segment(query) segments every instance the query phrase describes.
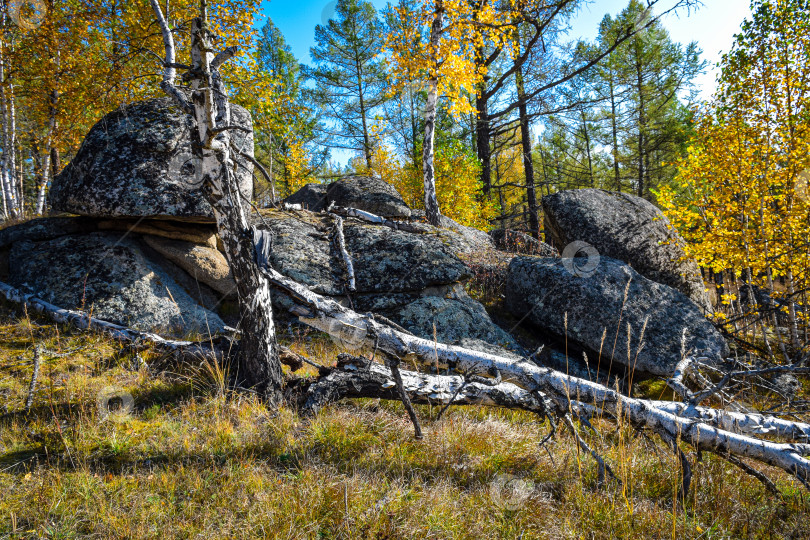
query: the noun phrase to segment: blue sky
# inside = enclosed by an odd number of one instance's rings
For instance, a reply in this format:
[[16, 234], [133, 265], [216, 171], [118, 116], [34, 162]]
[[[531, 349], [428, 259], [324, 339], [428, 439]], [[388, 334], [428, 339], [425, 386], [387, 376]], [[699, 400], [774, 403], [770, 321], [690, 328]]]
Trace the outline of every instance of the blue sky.
[[[750, 13], [747, 0], [703, 0], [705, 5], [689, 13], [683, 10], [677, 16], [669, 15], [663, 21], [675, 41], [685, 43], [695, 40], [704, 51], [704, 57], [712, 66], [720, 60], [721, 53], [728, 50], [741, 23]], [[282, 32], [299, 60], [305, 63], [309, 62], [309, 49], [314, 43], [314, 27], [330, 17], [334, 9], [334, 0], [272, 0], [262, 3], [263, 16], [270, 16]], [[627, 5], [627, 0], [594, 0], [583, 7], [573, 23], [571, 37], [594, 39], [599, 22], [606, 13], [616, 14]], [[713, 89], [716, 72], [711, 68], [698, 82], [703, 97], [708, 97]], [[370, 0], [378, 9], [384, 7], [388, 0]], [[661, 6], [672, 6], [677, 0], [661, 0]]]
[[[676, 14], [669, 14], [662, 21], [675, 42], [687, 43], [695, 40], [703, 51], [703, 58], [709, 62], [709, 68], [696, 82], [701, 98], [708, 99], [714, 90], [717, 72], [715, 66], [732, 44], [734, 34], [739, 31], [740, 25], [750, 12], [748, 0], [703, 0], [704, 5], [689, 12], [681, 10]], [[263, 2], [262, 9], [264, 17], [270, 17], [281, 30], [299, 61], [306, 63], [310, 61], [309, 50], [314, 44], [314, 28], [331, 17], [334, 11], [334, 0], [272, 0]], [[629, 0], [593, 0], [582, 8], [572, 23], [570, 39], [593, 39], [597, 36], [598, 25], [606, 13], [616, 15], [626, 6]], [[344, 165], [354, 153], [346, 150], [332, 150], [332, 159]], [[678, 0], [661, 0], [659, 12], [671, 7]], [[385, 6], [389, 0], [370, 0], [379, 9]], [[259, 20], [258, 25], [264, 24], [264, 20]]]

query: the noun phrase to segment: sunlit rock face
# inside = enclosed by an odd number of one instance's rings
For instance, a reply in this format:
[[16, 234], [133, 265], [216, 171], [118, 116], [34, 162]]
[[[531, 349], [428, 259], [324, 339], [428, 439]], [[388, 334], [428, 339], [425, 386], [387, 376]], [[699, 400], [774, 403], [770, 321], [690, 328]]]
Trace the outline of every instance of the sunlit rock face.
[[506, 292], [505, 305], [512, 314], [543, 335], [554, 336], [560, 344], [574, 346], [587, 352], [591, 359], [600, 358], [602, 363], [624, 365], [628, 370], [670, 377], [682, 356], [682, 341], [685, 354], [706, 358], [710, 361], [719, 362], [728, 355], [728, 347], [723, 337], [687, 296], [670, 287], [645, 278], [625, 263], [606, 257], [586, 259], [523, 257], [514, 257], [510, 263]]

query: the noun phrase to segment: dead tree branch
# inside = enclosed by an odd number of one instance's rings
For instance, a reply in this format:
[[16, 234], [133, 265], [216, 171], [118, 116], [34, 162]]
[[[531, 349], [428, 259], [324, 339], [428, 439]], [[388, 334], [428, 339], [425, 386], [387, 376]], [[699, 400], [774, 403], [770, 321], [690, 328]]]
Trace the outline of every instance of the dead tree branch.
[[435, 342], [413, 336], [406, 335], [346, 308], [334, 301], [313, 293], [304, 286], [285, 277], [272, 269], [264, 269], [272, 285], [284, 291], [297, 303], [291, 310], [306, 324], [339, 337], [350, 335], [353, 341], [361, 340], [369, 347], [375, 346], [385, 353], [397, 357], [412, 356], [425, 366], [433, 366], [435, 361], [442, 367], [469, 374], [501, 373], [504, 379], [513, 383], [528, 391], [539, 390], [553, 401], [559, 410], [570, 410], [569, 396], [577, 396], [578, 401], [593, 404], [613, 415], [622, 417], [639, 429], [648, 429], [662, 436], [684, 441], [698, 450], [729, 453], [757, 460], [782, 469], [810, 488], [810, 445], [776, 443], [724, 430], [695, 419], [687, 419], [656, 408], [649, 401], [625, 396], [613, 389], [524, 361], [515, 361], [508, 358]]
[[335, 237], [338, 250], [340, 253], [347, 276], [347, 289], [351, 292], [356, 291], [356, 285], [354, 268], [351, 256], [347, 251], [345, 238], [343, 228], [343, 222], [342, 218], [338, 216], [334, 216], [334, 221]]

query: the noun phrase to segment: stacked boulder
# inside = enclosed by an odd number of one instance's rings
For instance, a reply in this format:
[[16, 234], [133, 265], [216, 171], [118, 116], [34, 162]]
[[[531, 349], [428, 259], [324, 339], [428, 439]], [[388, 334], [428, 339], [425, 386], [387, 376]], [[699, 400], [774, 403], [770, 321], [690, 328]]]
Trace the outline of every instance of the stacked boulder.
[[645, 199], [624, 193], [619, 193], [598, 189], [580, 189], [565, 191], [544, 197], [542, 202], [545, 218], [544, 223], [547, 240], [561, 252], [580, 243], [586, 243], [602, 256], [620, 260], [630, 265], [641, 275], [651, 280], [671, 287], [683, 293], [702, 309], [711, 309], [699, 267], [695, 261], [687, 256], [684, 250], [685, 242], [677, 233], [661, 210]]
[[[73, 161], [54, 179], [48, 198], [53, 211], [79, 216], [39, 219], [0, 232], [0, 249], [7, 253], [7, 280], [24, 291], [33, 293], [60, 307], [89, 310], [96, 317], [142, 330], [155, 330], [172, 335], [219, 332], [226, 326], [217, 309], [234, 293], [226, 258], [218, 251], [213, 212], [199, 189], [197, 170], [190, 143], [190, 121], [167, 97], [130, 104], [108, 114], [90, 130]], [[237, 160], [236, 177], [243, 196], [252, 197], [252, 163], [241, 155]], [[249, 156], [253, 152], [252, 134], [235, 130], [233, 143]], [[235, 105], [232, 110], [232, 123], [249, 129], [253, 127], [249, 112]]]
[[[524, 347], [548, 346], [537, 360], [568, 369], [566, 352], [656, 375], [669, 376], [683, 351], [719, 361], [728, 353], [725, 341], [701, 313], [708, 308], [698, 267], [683, 252], [683, 243], [654, 205], [635, 197], [596, 190], [562, 192], [543, 199], [549, 245], [517, 231], [501, 230], [489, 234], [442, 217], [442, 228], [426, 224], [420, 211], [409, 208], [392, 186], [375, 177], [349, 176], [327, 185], [310, 183], [287, 199], [285, 209], [265, 209], [253, 214], [253, 226], [267, 231], [272, 239], [269, 264], [281, 273], [360, 312], [370, 312], [390, 320], [418, 336], [498, 354], [525, 354]], [[102, 319], [140, 329], [180, 336], [221, 332], [238, 324], [234, 281], [217, 237], [213, 214], [198, 186], [199, 171], [191, 153], [189, 120], [166, 98], [131, 104], [107, 115], [90, 131], [73, 161], [54, 180], [49, 199], [54, 211], [71, 215], [38, 219], [0, 230], [0, 279], [63, 308], [85, 310]], [[465, 282], [483, 269], [504, 283], [501, 316], [517, 329], [521, 342], [494, 322], [484, 306], [466, 294]], [[252, 197], [252, 163], [236, 152], [236, 177], [244, 199]], [[253, 155], [252, 134], [235, 130], [233, 143], [245, 156]], [[334, 214], [348, 209], [362, 210], [387, 219], [384, 224]], [[232, 123], [251, 129], [251, 117], [244, 109], [234, 106]], [[274, 292], [274, 313], [285, 318], [290, 299]], [[354, 270], [352, 287], [344, 257], [349, 256]]]
[[[255, 226], [269, 231], [274, 239], [270, 258], [273, 268], [320, 294], [335, 297], [357, 311], [381, 314], [418, 336], [447, 343], [480, 342], [512, 349], [519, 349], [513, 338], [493, 322], [482, 305], [468, 296], [462, 284], [470, 277], [470, 270], [458, 255], [464, 246], [464, 240], [456, 233], [422, 224], [408, 232], [383, 226], [347, 219], [343, 225], [346, 247], [355, 271], [355, 291], [349, 291], [344, 267], [334, 246], [335, 222], [333, 217], [325, 213], [297, 212], [293, 214], [276, 210], [263, 210]], [[284, 308], [284, 297], [276, 297], [276, 301]]]
[[594, 189], [582, 189], [561, 192], [543, 198], [546, 238], [563, 254], [561, 258], [535, 257], [516, 257], [510, 261], [505, 303], [508, 310], [543, 338], [576, 353], [571, 355], [579, 360], [583, 353], [592, 359], [617, 367], [617, 371], [670, 376], [684, 353], [719, 363], [729, 352], [723, 336], [703, 315], [709, 307], [698, 267], [683, 251], [684, 243], [661, 212], [649, 202], [631, 195]]
[[[49, 197], [52, 209], [72, 216], [39, 219], [0, 231], [0, 251], [6, 261], [1, 278], [60, 307], [90, 311], [96, 317], [142, 330], [153, 330], [172, 335], [218, 332], [239, 322], [234, 318], [235, 284], [223, 253], [219, 250], [212, 210], [199, 190], [198, 171], [190, 148], [190, 121], [166, 98], [131, 104], [107, 115], [89, 132], [75, 158], [54, 181]], [[330, 203], [340, 207], [362, 209], [396, 221], [411, 218], [411, 210], [392, 186], [376, 178], [353, 176], [326, 185], [310, 184], [287, 200], [310, 210], [292, 211], [263, 210], [253, 226], [269, 229], [273, 237], [272, 266], [321, 294], [333, 296], [357, 309], [387, 316], [418, 336], [471, 345], [519, 348], [511, 336], [492, 322], [483, 306], [469, 297], [462, 286], [471, 273], [457, 254], [480, 248], [493, 249], [488, 236], [449, 221], [457, 230], [435, 228], [416, 222], [407, 231], [346, 219], [344, 227], [346, 246], [356, 269], [356, 290], [349, 292], [334, 240], [335, 217], [322, 211]], [[252, 166], [249, 160], [238, 156], [236, 172], [241, 193], [248, 201], [252, 195]], [[234, 145], [250, 156], [254, 150], [251, 134], [235, 130]], [[251, 129], [250, 115], [234, 105], [232, 122]], [[282, 308], [285, 298], [279, 294], [273, 301]]]

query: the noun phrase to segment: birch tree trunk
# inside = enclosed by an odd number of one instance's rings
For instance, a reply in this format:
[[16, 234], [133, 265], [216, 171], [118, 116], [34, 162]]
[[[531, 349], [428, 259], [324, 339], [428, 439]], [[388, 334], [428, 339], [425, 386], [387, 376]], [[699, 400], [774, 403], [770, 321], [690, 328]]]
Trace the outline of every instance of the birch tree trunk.
[[17, 217], [20, 217], [24, 211], [24, 203], [22, 191], [22, 177], [17, 168], [17, 141], [16, 112], [13, 83], [9, 82], [7, 95], [8, 105], [8, 135], [7, 146], [9, 157], [7, 165], [11, 188], [13, 191], [13, 195]]
[[200, 17], [194, 19], [191, 26], [191, 103], [174, 84], [174, 41], [157, 0], [150, 0], [162, 30], [166, 55], [164, 74], [161, 88], [192, 116], [196, 129], [196, 137], [192, 132], [192, 149], [201, 162], [201, 188], [214, 212], [219, 234], [225, 248], [225, 254], [236, 282], [240, 308], [240, 324], [241, 337], [236, 359], [238, 376], [274, 405], [281, 401], [282, 375], [275, 335], [268, 279], [260, 272], [256, 254], [266, 248], [264, 238], [249, 225], [247, 206], [243, 200], [233, 173], [235, 164], [231, 157], [230, 131], [237, 128], [231, 125], [230, 108], [227, 92], [218, 71], [220, 66], [235, 54], [236, 48], [225, 49], [215, 57], [211, 51], [211, 35], [206, 18], [206, 1], [202, 0]]
[[49, 175], [50, 171], [50, 160], [51, 152], [47, 150], [50, 145], [50, 134], [48, 140], [48, 146], [46, 146], [46, 150], [45, 158], [42, 164], [41, 173], [41, 180], [37, 189], [36, 214], [40, 216], [44, 213], [46, 202], [46, 192], [50, 179]]
[[[46, 191], [50, 180], [52, 169], [51, 165], [56, 149], [52, 147], [56, 123], [56, 102], [58, 94], [56, 90], [53, 90], [50, 97], [48, 134], [46, 140], [45, 151], [46, 153], [43, 166], [41, 182], [38, 187], [37, 195], [36, 214], [41, 215], [44, 213], [46, 201]], [[55, 176], [55, 169], [53, 173]]]
[[437, 51], [444, 15], [444, 8], [442, 0], [435, 0], [433, 21], [431, 27], [429, 40], [432, 59], [432, 67], [434, 71], [430, 73], [427, 88], [427, 96], [424, 116], [425, 126], [422, 161], [423, 165], [424, 194], [425, 200], [425, 211], [428, 222], [436, 227], [440, 226], [440, 211], [436, 191], [434, 163], [435, 147], [435, 134], [436, 112], [438, 97], [438, 66]]
[[15, 183], [14, 156], [14, 142], [11, 132], [10, 109], [7, 104], [5, 57], [3, 53], [3, 44], [0, 40], [0, 116], [2, 116], [2, 162], [0, 162], [0, 176], [2, 176], [2, 184], [6, 216], [18, 218]]

